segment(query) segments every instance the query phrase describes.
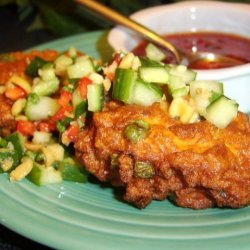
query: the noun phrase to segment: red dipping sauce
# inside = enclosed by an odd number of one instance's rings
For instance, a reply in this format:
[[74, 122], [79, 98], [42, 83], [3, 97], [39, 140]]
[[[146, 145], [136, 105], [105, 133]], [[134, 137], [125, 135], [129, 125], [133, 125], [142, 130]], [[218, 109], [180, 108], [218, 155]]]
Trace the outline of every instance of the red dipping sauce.
[[[190, 64], [188, 68], [197, 69], [214, 69], [230, 67], [243, 64], [250, 62], [250, 39], [236, 35], [232, 34], [221, 33], [211, 32], [199, 32], [195, 33], [181, 33], [171, 34], [164, 36], [178, 48], [184, 52], [190, 53], [193, 52], [212, 52], [221, 55], [223, 55], [240, 60], [238, 63], [233, 63], [229, 61], [223, 60], [213, 61], [201, 60]], [[141, 56], [145, 56], [145, 49], [148, 43], [147, 41], [142, 41], [133, 51], [135, 55]], [[175, 63], [175, 59], [173, 55], [168, 51], [164, 51], [166, 55], [165, 63]]]

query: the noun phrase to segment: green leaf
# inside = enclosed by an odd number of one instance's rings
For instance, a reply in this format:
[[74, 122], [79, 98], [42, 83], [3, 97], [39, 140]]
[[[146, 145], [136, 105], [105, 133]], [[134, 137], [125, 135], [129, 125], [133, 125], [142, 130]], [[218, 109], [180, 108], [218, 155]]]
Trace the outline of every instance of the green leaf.
[[129, 15], [134, 12], [143, 8], [147, 7], [146, 1], [140, 1], [136, 0], [132, 1], [122, 0], [116, 1], [118, 0], [110, 0], [110, 3], [111, 7], [126, 15]]
[[43, 20], [42, 19], [40, 15], [37, 15], [33, 21], [27, 29], [28, 32], [41, 29], [44, 28]]
[[61, 36], [65, 36], [74, 34], [79, 33], [84, 31], [84, 28], [78, 23], [72, 19], [68, 16], [60, 13], [51, 8], [47, 5], [42, 4], [40, 3], [39, 5], [41, 13], [41, 15], [44, 21], [47, 28], [53, 32], [53, 33]]
[[1, 0], [0, 2], [0, 6], [7, 5], [7, 4], [16, 3], [16, 0]]
[[22, 6], [25, 5], [29, 5], [30, 4], [31, 5], [32, 4], [32, 0], [17, 0], [15, 1], [18, 5]]
[[22, 21], [26, 19], [30, 16], [31, 16], [34, 11], [34, 7], [33, 5], [23, 4], [21, 5], [20, 3], [19, 8], [19, 20]]

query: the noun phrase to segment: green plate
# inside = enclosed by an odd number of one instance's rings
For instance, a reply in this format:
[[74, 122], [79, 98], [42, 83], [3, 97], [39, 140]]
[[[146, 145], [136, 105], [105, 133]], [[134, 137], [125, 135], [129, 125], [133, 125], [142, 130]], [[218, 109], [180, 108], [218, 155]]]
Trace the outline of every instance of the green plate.
[[[112, 249], [129, 250], [137, 249], [150, 250], [154, 249], [193, 250], [201, 250], [216, 249], [221, 250], [250, 249], [250, 207], [235, 210], [231, 209], [210, 209], [198, 211], [176, 207], [167, 201], [159, 202], [155, 201], [145, 209], [140, 210], [122, 202], [119, 198], [119, 194], [111, 188], [92, 182], [85, 184], [66, 183], [42, 187], [38, 187], [26, 180], [15, 184], [9, 182], [6, 174], [1, 174], [0, 179], [0, 215], [1, 223], [11, 229], [31, 239], [51, 247], [59, 249], [97, 249], [108, 250]], [[38, 47], [39, 49], [52, 48], [63, 50], [73, 46], [94, 56], [110, 56], [110, 50], [105, 39], [105, 32], [94, 32], [55, 41]]]

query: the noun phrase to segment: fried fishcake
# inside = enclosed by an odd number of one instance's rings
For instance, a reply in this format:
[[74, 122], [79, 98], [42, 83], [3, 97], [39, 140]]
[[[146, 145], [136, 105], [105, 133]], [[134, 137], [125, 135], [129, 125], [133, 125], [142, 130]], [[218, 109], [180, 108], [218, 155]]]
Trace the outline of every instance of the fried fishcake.
[[[124, 199], [140, 208], [146, 207], [153, 199], [160, 200], [169, 198], [179, 206], [200, 209], [217, 206], [238, 208], [249, 205], [250, 201], [250, 128], [248, 116], [239, 112], [235, 120], [225, 129], [220, 129], [205, 120], [191, 124], [183, 124], [176, 120], [169, 117], [167, 108], [159, 103], [154, 104], [149, 107], [145, 107], [134, 105], [121, 105], [115, 102], [110, 102], [103, 112], [95, 113], [91, 124], [81, 132], [75, 145], [77, 158], [84, 164], [89, 171], [102, 181], [109, 181], [115, 186], [124, 186]], [[149, 124], [150, 130], [146, 137], [134, 143], [123, 135], [127, 126], [138, 120]], [[137, 162], [149, 164], [153, 168], [152, 175], [137, 176], [136, 167]]]

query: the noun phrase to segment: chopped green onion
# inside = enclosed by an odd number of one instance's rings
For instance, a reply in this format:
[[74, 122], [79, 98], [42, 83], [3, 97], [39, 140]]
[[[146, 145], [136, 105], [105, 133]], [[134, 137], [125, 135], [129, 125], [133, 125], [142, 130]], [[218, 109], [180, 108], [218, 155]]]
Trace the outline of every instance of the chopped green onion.
[[51, 62], [46, 62], [42, 67], [42, 69], [50, 69], [54, 67], [54, 64]]
[[30, 158], [34, 161], [35, 161], [37, 154], [37, 153], [27, 150], [25, 153], [25, 157], [26, 156]]
[[71, 93], [73, 93], [74, 89], [74, 86], [71, 84], [68, 85], [63, 87], [62, 89], [70, 92]]
[[163, 66], [163, 64], [161, 62], [153, 60], [151, 60], [147, 58], [139, 57], [142, 67], [154, 67]]
[[88, 101], [84, 100], [82, 101], [76, 106], [75, 111], [75, 118], [77, 118], [82, 115], [86, 113], [87, 109], [87, 102]]
[[57, 121], [56, 125], [59, 132], [63, 133], [66, 129], [68, 125], [69, 125], [72, 120], [73, 122], [73, 119], [69, 117], [66, 117], [65, 119], [58, 121]]
[[40, 98], [36, 93], [30, 93], [28, 97], [27, 104], [28, 105], [32, 104], [33, 105], [38, 103]]
[[38, 69], [43, 67], [44, 65], [48, 63], [48, 62], [43, 59], [39, 57], [35, 57], [35, 59], [30, 63], [26, 69], [26, 72], [29, 76], [34, 77], [38, 76]]
[[44, 162], [45, 157], [43, 153], [41, 152], [37, 153], [36, 156], [35, 161], [40, 162]]
[[81, 78], [71, 78], [68, 80], [70, 84], [77, 85], [80, 79]]

